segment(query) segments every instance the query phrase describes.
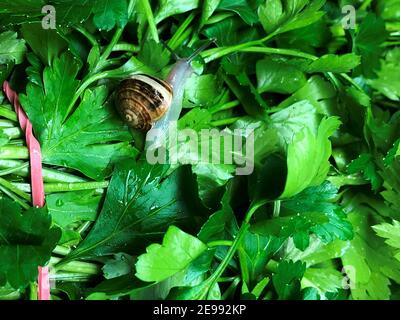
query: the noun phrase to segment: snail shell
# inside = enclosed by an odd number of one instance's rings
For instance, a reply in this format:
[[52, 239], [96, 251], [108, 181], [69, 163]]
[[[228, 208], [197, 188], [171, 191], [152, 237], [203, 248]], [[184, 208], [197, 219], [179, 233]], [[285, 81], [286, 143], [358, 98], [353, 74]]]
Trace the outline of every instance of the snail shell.
[[171, 105], [173, 93], [171, 85], [164, 81], [147, 75], [140, 74], [138, 75], [134, 75], [129, 78], [122, 81], [116, 93], [116, 106], [118, 111], [124, 120], [129, 126], [145, 131], [150, 130], [154, 122], [162, 117]]

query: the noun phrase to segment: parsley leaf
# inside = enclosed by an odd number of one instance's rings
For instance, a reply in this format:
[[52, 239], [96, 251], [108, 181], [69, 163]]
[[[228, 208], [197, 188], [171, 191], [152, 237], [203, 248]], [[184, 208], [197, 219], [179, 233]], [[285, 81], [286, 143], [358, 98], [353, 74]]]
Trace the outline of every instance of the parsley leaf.
[[[385, 242], [392, 247], [397, 249], [400, 249], [400, 222], [393, 220], [393, 224], [385, 223], [380, 224], [372, 227], [379, 237], [385, 238], [386, 240]], [[395, 254], [396, 259], [400, 261], [400, 251], [398, 250], [397, 250]]]
[[[187, 184], [182, 179], [184, 172], [182, 168], [163, 180], [167, 167], [159, 165], [153, 166], [144, 161], [135, 162], [127, 160], [117, 165], [111, 180], [103, 207], [93, 227], [87, 236], [68, 257], [65, 261], [86, 257], [95, 257], [124, 252], [130, 254], [136, 253], [153, 241], [158, 239], [171, 223], [183, 223], [190, 220], [189, 214], [193, 210], [193, 205], [186, 201], [192, 196]], [[186, 188], [187, 193], [181, 191], [180, 188]]]
[[218, 10], [225, 10], [232, 11], [238, 14], [247, 24], [251, 25], [255, 24], [258, 20], [258, 18], [256, 12], [254, 11], [249, 3], [249, 1], [245, 0], [221, 0], [217, 9]]
[[337, 197], [338, 189], [328, 182], [326, 182], [321, 185], [316, 187], [310, 187], [292, 198], [282, 201], [281, 206], [290, 211], [286, 212], [282, 212], [280, 217], [278, 217], [258, 222], [251, 227], [252, 231], [266, 236], [272, 235], [278, 238], [285, 239], [292, 237], [296, 247], [303, 251], [309, 247], [310, 241], [310, 233], [313, 233], [325, 243], [332, 242], [337, 239], [346, 240], [351, 240], [353, 237], [353, 229], [351, 223], [347, 220], [346, 215], [341, 207], [334, 202]]
[[258, 89], [259, 93], [267, 92], [284, 93], [288, 94], [292, 93], [296, 91], [305, 85], [306, 81], [306, 77], [299, 69], [294, 66], [279, 60], [275, 60], [270, 58], [266, 58], [257, 62], [256, 69], [257, 69]]
[[384, 20], [374, 14], [369, 14], [363, 20], [359, 27], [354, 39], [354, 47], [353, 51], [357, 54], [361, 56], [362, 63], [360, 68], [362, 73], [368, 78], [372, 78], [375, 76], [375, 72], [379, 70], [380, 66], [380, 57], [383, 51], [381, 45], [385, 42], [388, 35], [385, 26]]
[[154, 281], [159, 282], [183, 270], [201, 254], [207, 249], [206, 245], [196, 238], [185, 233], [178, 228], [173, 226], [171, 226], [167, 231], [163, 239], [162, 245], [157, 244], [153, 244], [146, 248], [146, 253], [138, 257], [138, 261], [136, 264], [136, 276], [143, 281], [152, 282]]
[[[305, 128], [295, 135], [292, 142], [288, 148], [287, 155], [288, 174], [285, 189], [280, 198], [290, 197], [302, 191], [309, 186], [313, 186], [321, 184], [325, 179], [329, 170], [329, 159], [331, 155], [331, 144], [328, 138], [340, 127], [340, 121], [334, 117], [322, 120], [317, 133], [313, 133], [309, 128]], [[309, 163], [315, 163], [311, 167]]]
[[382, 179], [378, 173], [378, 169], [375, 163], [372, 155], [368, 154], [361, 154], [358, 159], [352, 161], [348, 167], [348, 173], [352, 174], [361, 172], [363, 174], [364, 178], [370, 181], [372, 186], [372, 190], [377, 191], [380, 187], [382, 183]]
[[400, 66], [400, 48], [396, 48], [388, 52], [384, 60], [381, 61], [382, 67], [377, 73], [377, 78], [369, 81], [368, 83], [375, 89], [390, 99], [396, 101], [400, 101], [400, 80], [398, 71]]
[[353, 299], [376, 299], [385, 300], [390, 298], [390, 279], [400, 282], [400, 262], [395, 259], [392, 253], [392, 249], [385, 244], [383, 238], [377, 237], [370, 226], [370, 223], [375, 224], [380, 220], [374, 210], [364, 205], [359, 197], [353, 196], [354, 197], [345, 199], [346, 206], [350, 212], [348, 216], [356, 232], [351, 244], [342, 257], [343, 266], [349, 266], [348, 275], [351, 281], [351, 292]]
[[269, 33], [278, 34], [305, 27], [319, 20], [324, 14], [324, 12], [319, 11], [323, 6], [327, 0], [301, 0], [293, 1], [271, 0], [266, 0], [264, 5], [261, 5], [258, 12], [260, 20], [266, 32]]
[[300, 299], [300, 292], [301, 288], [300, 281], [304, 275], [306, 269], [306, 265], [300, 261], [295, 262], [291, 261], [282, 261], [278, 266], [276, 274], [274, 274], [272, 278], [273, 284], [278, 294], [279, 300], [283, 300]]
[[2, 262], [0, 266], [0, 284], [4, 285], [5, 280], [13, 287], [17, 289], [26, 287], [31, 282], [35, 280], [38, 274], [38, 266], [45, 266], [49, 260], [52, 251], [55, 247], [61, 235], [59, 228], [55, 227], [51, 227], [51, 217], [47, 212], [47, 208], [31, 208], [22, 214], [20, 206], [14, 202], [3, 197], [0, 201], [0, 213], [2, 218], [0, 222], [0, 258]]
[[22, 39], [17, 39], [17, 33], [9, 31], [7, 31], [0, 34], [0, 64], [4, 64], [12, 62], [17, 64], [21, 63], [25, 54], [26, 50], [25, 41]]

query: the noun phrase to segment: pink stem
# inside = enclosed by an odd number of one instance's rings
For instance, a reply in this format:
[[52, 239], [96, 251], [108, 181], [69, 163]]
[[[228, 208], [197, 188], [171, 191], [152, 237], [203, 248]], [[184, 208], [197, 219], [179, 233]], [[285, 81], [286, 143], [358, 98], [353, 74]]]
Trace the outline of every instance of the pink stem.
[[[32, 202], [34, 207], [43, 207], [45, 203], [45, 198], [42, 171], [42, 166], [41, 149], [38, 140], [33, 136], [32, 125], [20, 104], [18, 96], [16, 92], [12, 90], [8, 82], [6, 80], [3, 85], [3, 89], [8, 99], [14, 106], [15, 111], [17, 114], [20, 125], [22, 129], [25, 133], [25, 137], [30, 157], [31, 186], [32, 194]], [[50, 300], [50, 290], [48, 268], [46, 267], [39, 267], [38, 282], [38, 300]]]

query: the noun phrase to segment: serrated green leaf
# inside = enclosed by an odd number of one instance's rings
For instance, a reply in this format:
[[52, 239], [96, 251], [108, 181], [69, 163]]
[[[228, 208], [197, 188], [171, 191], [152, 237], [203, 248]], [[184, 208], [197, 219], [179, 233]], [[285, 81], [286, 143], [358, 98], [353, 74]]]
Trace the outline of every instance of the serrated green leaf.
[[143, 281], [152, 282], [159, 282], [183, 270], [207, 249], [206, 245], [196, 238], [183, 232], [177, 227], [171, 226], [167, 231], [164, 237], [162, 245], [157, 244], [153, 244], [146, 248], [146, 253], [138, 257], [138, 261], [136, 264], [136, 276]]
[[304, 74], [298, 69], [294, 66], [277, 59], [266, 58], [257, 62], [256, 71], [257, 69], [258, 90], [260, 93], [267, 92], [272, 92], [285, 94], [289, 94], [295, 92], [306, 84], [306, 78]]
[[14, 63], [18, 64], [21, 63], [26, 52], [25, 40], [17, 38], [17, 33], [15, 32], [7, 31], [0, 34], [0, 64]]
[[372, 78], [375, 76], [375, 72], [379, 70], [380, 66], [380, 57], [383, 51], [382, 45], [386, 40], [388, 34], [386, 30], [384, 20], [372, 13], [369, 13], [363, 20], [359, 27], [354, 39], [354, 46], [353, 51], [357, 54], [361, 56], [361, 61], [362, 63], [360, 67], [362, 73], [368, 78]]
[[256, 284], [265, 274], [266, 265], [269, 260], [281, 247], [283, 243], [283, 239], [276, 238], [272, 236], [263, 236], [249, 232], [247, 232], [244, 237], [240, 245], [239, 250], [240, 267], [241, 267], [243, 280], [251, 290]]
[[[162, 180], [168, 167], [160, 165], [153, 166], [144, 161], [134, 162], [130, 160], [126, 160], [117, 165], [108, 188], [104, 204], [96, 222], [87, 236], [71, 254], [64, 261], [85, 257], [95, 257], [119, 253], [138, 254], [150, 243], [159, 239], [171, 223], [180, 224], [188, 220], [193, 209], [193, 195], [188, 182], [181, 180], [186, 172], [182, 167], [167, 178]], [[192, 199], [190, 203], [187, 199]]]
[[35, 54], [37, 56], [41, 59], [42, 63], [50, 67], [55, 59], [60, 56], [63, 51], [67, 48], [68, 44], [60, 35], [58, 31], [50, 29], [48, 30], [44, 29], [40, 23], [36, 23], [34, 24], [23, 24], [21, 27], [21, 32], [28, 44]]
[[158, 23], [167, 18], [171, 16], [187, 12], [192, 10], [198, 7], [199, 5], [199, 0], [160, 0], [159, 3], [159, 7], [155, 17], [156, 22]]
[[132, 273], [136, 260], [136, 258], [134, 258], [129, 255], [123, 253], [119, 253], [114, 255], [113, 259], [108, 260], [102, 268], [104, 276], [107, 279], [112, 279], [126, 275]]
[[77, 192], [54, 193], [47, 196], [46, 201], [49, 212], [51, 215], [54, 223], [63, 228], [76, 222], [85, 221], [93, 221], [96, 219], [102, 196], [92, 191], [81, 191]]
[[94, 16], [93, 20], [96, 26], [100, 29], [108, 31], [114, 28], [115, 24], [119, 27], [125, 26], [128, 20], [128, 4], [126, 0], [111, 1], [107, 0], [96, 0], [96, 4], [92, 8]]
[[[387, 223], [383, 223], [378, 225], [372, 226], [372, 227], [379, 237], [385, 238], [386, 240], [385, 242], [393, 248], [400, 249], [400, 224], [397, 220], [393, 220], [392, 224]], [[400, 261], [400, 251], [398, 250], [397, 250], [395, 254], [393, 255], [397, 258], [396, 259]]]
[[218, 10], [225, 10], [232, 11], [238, 14], [247, 24], [251, 25], [255, 24], [258, 20], [257, 14], [256, 13], [253, 9], [248, 1], [244, 0], [223, 0], [219, 3]]
[[372, 155], [368, 154], [361, 154], [358, 158], [350, 163], [348, 167], [348, 172], [351, 174], [359, 173], [359, 172], [363, 174], [364, 178], [370, 181], [372, 186], [372, 190], [377, 191], [379, 187], [380, 187], [382, 183], [382, 179], [378, 173], [378, 169], [375, 163]]
[[393, 256], [392, 249], [385, 244], [383, 239], [375, 235], [370, 225], [375, 225], [379, 218], [373, 210], [363, 204], [359, 198], [355, 197], [345, 199], [346, 204], [351, 212], [348, 216], [353, 225], [356, 232], [355, 236], [342, 258], [343, 265], [348, 268], [346, 271], [350, 280], [350, 286], [353, 299], [372, 300], [377, 299], [382, 300], [386, 300], [390, 298], [390, 291], [389, 287], [391, 279], [398, 283], [400, 282], [400, 262]]
[[275, 289], [278, 294], [279, 300], [287, 300], [296, 299], [300, 298], [300, 282], [306, 270], [306, 265], [299, 261], [295, 262], [291, 261], [283, 261], [278, 264], [277, 272], [273, 275], [272, 279]]
[[2, 262], [0, 266], [0, 279], [9, 283], [13, 288], [20, 289], [27, 287], [29, 283], [36, 280], [39, 266], [45, 266], [49, 260], [52, 252], [61, 236], [60, 228], [51, 227], [51, 217], [47, 212], [47, 208], [32, 208], [22, 214], [21, 209], [18, 204], [3, 197], [0, 201], [0, 214], [2, 218], [0, 221], [0, 259]]
[[202, 13], [200, 27], [204, 26], [205, 24], [215, 11], [221, 1], [222, 0], [205, 0], [203, 3], [203, 8]]
[[360, 64], [360, 57], [354, 54], [337, 55], [329, 54], [321, 57], [311, 63], [306, 69], [308, 73], [322, 72], [345, 73], [349, 72], [355, 68]]
[[381, 60], [382, 67], [377, 73], [377, 78], [373, 79], [368, 82], [372, 87], [390, 99], [394, 101], [400, 101], [400, 77], [398, 72], [400, 65], [399, 61], [400, 59], [400, 48], [396, 48], [388, 52], [385, 60]]
[[324, 12], [318, 10], [322, 8], [326, 1], [324, 0], [307, 0], [285, 1], [281, 1], [280, 5], [277, 0], [266, 0], [265, 4], [259, 7], [259, 11], [258, 12], [260, 20], [266, 32], [269, 33], [278, 34], [302, 28], [312, 24], [319, 20], [324, 14]]

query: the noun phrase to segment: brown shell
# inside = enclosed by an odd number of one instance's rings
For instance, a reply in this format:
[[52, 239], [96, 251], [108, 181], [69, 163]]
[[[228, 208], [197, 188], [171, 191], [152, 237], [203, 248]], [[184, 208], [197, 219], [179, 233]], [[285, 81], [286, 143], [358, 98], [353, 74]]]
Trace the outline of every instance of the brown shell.
[[168, 109], [172, 101], [172, 87], [166, 82], [156, 78], [146, 75], [135, 75], [130, 78], [122, 81], [116, 93], [116, 106], [118, 111], [124, 120], [129, 126], [145, 131], [150, 130], [154, 122], [163, 116]]

